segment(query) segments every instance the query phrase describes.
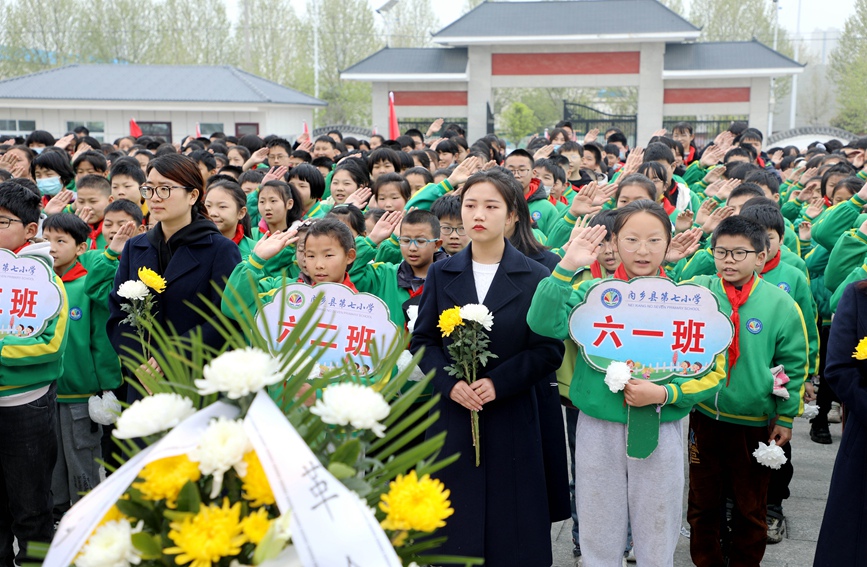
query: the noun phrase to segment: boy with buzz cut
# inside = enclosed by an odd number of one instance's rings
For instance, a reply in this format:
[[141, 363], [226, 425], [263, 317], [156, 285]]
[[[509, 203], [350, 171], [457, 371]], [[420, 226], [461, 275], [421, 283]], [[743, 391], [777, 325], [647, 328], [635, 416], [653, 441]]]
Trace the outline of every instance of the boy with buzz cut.
[[87, 249], [94, 250], [103, 250], [108, 243], [103, 234], [103, 221], [105, 209], [113, 200], [111, 184], [104, 176], [96, 175], [86, 175], [77, 182], [76, 213], [90, 226], [91, 230], [88, 236]]
[[[786, 292], [756, 274], [765, 264], [769, 244], [767, 230], [749, 219], [733, 216], [723, 220], [713, 233], [711, 247], [719, 276], [697, 276], [692, 282], [708, 288], [717, 296], [722, 310], [729, 313], [734, 327], [734, 337], [728, 352], [726, 384], [712, 400], [697, 404], [689, 421], [689, 490], [687, 518], [691, 527], [690, 551], [693, 562], [699, 567], [727, 565], [760, 565], [767, 543], [766, 505], [771, 469], [758, 463], [752, 454], [761, 442], [783, 446], [790, 440], [793, 419], [802, 412], [803, 387], [809, 370], [807, 335], [801, 309]], [[726, 486], [731, 491], [734, 503], [729, 535], [721, 533], [721, 516], [724, 511]], [[790, 380], [784, 385], [789, 398], [773, 395], [774, 383], [773, 369], [781, 365]], [[726, 558], [721, 544], [723, 534], [728, 540]]]
[[463, 250], [469, 244], [469, 237], [466, 232], [461, 215], [460, 196], [452, 194], [441, 197], [432, 204], [430, 210], [437, 218], [440, 224], [440, 238], [443, 242], [442, 249], [447, 255], [452, 256]]
[[[66, 347], [69, 312], [63, 285], [59, 277], [54, 275], [54, 281], [63, 292], [60, 311], [38, 335], [22, 336], [5, 335], [0, 338], [0, 452], [2, 459], [0, 490], [0, 565], [11, 566], [14, 558], [19, 565], [27, 555], [27, 544], [33, 541], [50, 542], [53, 536], [51, 480], [57, 456], [57, 439], [55, 431], [57, 381], [63, 370], [63, 355]], [[48, 242], [36, 240], [41, 209], [41, 198], [14, 181], [0, 182], [0, 247], [21, 256], [29, 256], [44, 262], [51, 271], [53, 263]], [[19, 553], [14, 556], [13, 543], [17, 538]]]
[[69, 332], [68, 347], [76, 356], [64, 356], [62, 373], [57, 383], [57, 460], [52, 479], [52, 491], [55, 520], [59, 518], [87, 492], [94, 488], [100, 481], [101, 437], [101, 427], [89, 419], [88, 401], [91, 396], [118, 387], [122, 381], [119, 361], [106, 333], [108, 314], [107, 303], [88, 297], [86, 280], [88, 273], [79, 261], [79, 257], [86, 252], [90, 227], [82, 219], [69, 212], [47, 217], [43, 225], [43, 236], [50, 244], [50, 254], [54, 261], [54, 272], [63, 281], [67, 294], [69, 309]]
[[[246, 310], [254, 315], [257, 307], [257, 295], [262, 304], [270, 303], [281, 288], [293, 282], [292, 278], [286, 276], [266, 277], [263, 271], [265, 263], [285, 248], [299, 241], [295, 231], [284, 231], [259, 240], [248, 258], [236, 266], [229, 278], [221, 307], [222, 311], [227, 317], [234, 318]], [[346, 271], [356, 258], [356, 242], [350, 229], [342, 222], [335, 218], [318, 219], [307, 226], [303, 242], [298, 245], [304, 249], [304, 267], [314, 286], [320, 283], [341, 283], [356, 292], [357, 290]]]

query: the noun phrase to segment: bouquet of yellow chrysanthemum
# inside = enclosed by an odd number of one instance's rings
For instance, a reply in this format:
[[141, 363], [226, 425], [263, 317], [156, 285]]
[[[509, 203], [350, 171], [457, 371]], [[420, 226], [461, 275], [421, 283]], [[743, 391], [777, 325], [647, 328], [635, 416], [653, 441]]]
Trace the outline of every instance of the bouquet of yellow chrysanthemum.
[[146, 330], [149, 324], [153, 324], [155, 296], [151, 294], [151, 290], [158, 294], [164, 292], [167, 284], [164, 278], [149, 268], [141, 267], [138, 271], [138, 279], [126, 281], [119, 285], [117, 292], [118, 296], [128, 301], [121, 305], [121, 310], [128, 315], [121, 323], [132, 325], [139, 339], [145, 359], [149, 358], [147, 346], [149, 342], [146, 338]]
[[[446, 347], [454, 363], [443, 368], [451, 375], [472, 385], [478, 378], [477, 374], [479, 367], [484, 367], [489, 359], [498, 357], [488, 350], [490, 339], [486, 332], [491, 330], [493, 323], [493, 315], [484, 304], [469, 304], [462, 307], [456, 307], [443, 311], [439, 319], [439, 327], [444, 337], [449, 337], [452, 342]], [[471, 411], [471, 430], [475, 452], [475, 465], [480, 466], [480, 441], [479, 418], [477, 411]]]
[[[445, 433], [408, 449], [404, 447], [438, 419], [436, 396], [418, 408], [415, 404], [431, 377], [405, 387], [420, 355], [405, 370], [395, 371], [405, 338], [399, 337], [383, 355], [374, 356], [375, 371], [393, 376], [376, 389], [366, 386], [352, 363], [318, 378], [316, 358], [321, 351], [315, 310], [307, 309], [279, 351], [270, 350], [271, 339], [249, 320], [241, 323], [242, 332], [213, 306], [210, 318], [227, 339], [229, 351], [215, 354], [194, 337], [182, 337], [151, 322], [147, 326], [164, 376], [151, 376], [145, 385], [129, 381], [144, 397], [124, 409], [112, 433], [125, 463], [73, 507], [62, 520], [45, 559], [45, 566], [106, 567], [118, 565], [213, 567], [229, 565], [275, 567], [344, 564], [348, 556], [357, 564], [391, 567], [459, 561], [467, 565], [481, 564], [481, 560], [436, 556], [443, 539], [435, 533], [453, 513], [445, 486], [429, 476], [455, 460], [456, 456], [437, 461]], [[126, 365], [136, 369], [142, 360], [129, 354]], [[39, 545], [31, 542], [28, 553], [40, 553]]]
[[856, 349], [853, 353], [853, 358], [860, 360], [867, 360], [867, 337], [862, 338], [856, 346]]

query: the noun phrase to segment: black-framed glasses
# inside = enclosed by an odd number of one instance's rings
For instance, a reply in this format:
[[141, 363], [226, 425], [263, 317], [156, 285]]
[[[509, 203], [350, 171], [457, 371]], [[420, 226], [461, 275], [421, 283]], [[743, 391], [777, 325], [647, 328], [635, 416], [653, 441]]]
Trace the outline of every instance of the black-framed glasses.
[[14, 222], [18, 222], [24, 224], [22, 220], [4, 216], [0, 216], [0, 229], [6, 229]]
[[441, 225], [441, 233], [444, 235], [450, 235], [456, 232], [460, 236], [465, 236], [466, 234], [465, 228], [462, 226], [454, 227], [443, 225]]
[[150, 199], [155, 195], [162, 199], [168, 199], [171, 195], [171, 189], [192, 189], [188, 187], [176, 185], [163, 185], [159, 186], [143, 185], [140, 188], [140, 193], [143, 198]]
[[712, 249], [713, 257], [717, 260], [725, 260], [728, 255], [731, 255], [734, 261], [738, 262], [744, 260], [750, 254], [756, 254], [759, 252], [755, 250], [737, 249], [733, 249], [733, 250], [720, 247], [716, 247]]
[[522, 176], [528, 174], [531, 170], [528, 168], [507, 168], [509, 172], [516, 176]]
[[399, 246], [406, 248], [412, 246], [413, 244], [419, 249], [427, 247], [430, 243], [434, 243], [438, 240], [434, 239], [413, 239], [406, 237], [400, 237], [399, 240]]

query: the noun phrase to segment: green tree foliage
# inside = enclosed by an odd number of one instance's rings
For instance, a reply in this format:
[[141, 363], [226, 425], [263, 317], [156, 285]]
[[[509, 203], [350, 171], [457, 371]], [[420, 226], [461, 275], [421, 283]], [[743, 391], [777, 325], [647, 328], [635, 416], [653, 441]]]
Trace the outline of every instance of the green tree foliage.
[[833, 125], [858, 134], [867, 134], [867, 95], [864, 90], [867, 85], [867, 44], [863, 39], [867, 24], [867, 0], [857, 0], [854, 14], [847, 19], [837, 47], [830, 57], [830, 75], [837, 85], [837, 104], [836, 115], [832, 121]]
[[530, 107], [521, 102], [514, 102], [502, 113], [501, 118], [500, 130], [505, 138], [517, 145], [523, 137], [535, 132], [540, 128], [541, 123]]
[[439, 20], [433, 10], [431, 0], [401, 0], [394, 8], [385, 14], [384, 18], [390, 20], [389, 41], [390, 47], [430, 47], [434, 45], [431, 39], [432, 35], [440, 29]]

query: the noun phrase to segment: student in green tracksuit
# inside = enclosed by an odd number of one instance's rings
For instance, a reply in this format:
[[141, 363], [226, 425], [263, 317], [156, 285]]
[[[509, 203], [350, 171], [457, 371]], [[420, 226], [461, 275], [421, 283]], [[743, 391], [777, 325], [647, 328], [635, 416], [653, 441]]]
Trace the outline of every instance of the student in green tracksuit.
[[521, 184], [524, 196], [529, 206], [531, 218], [535, 221], [541, 231], [546, 234], [554, 224], [561, 216], [555, 206], [549, 202], [547, 192], [538, 178], [533, 177], [534, 158], [525, 150], [517, 149], [510, 153], [504, 163], [504, 167], [510, 171]]
[[862, 214], [863, 209], [867, 203], [867, 187], [864, 187], [862, 179], [862, 186], [849, 200], [832, 207], [823, 212], [821, 216], [813, 222], [812, 231], [812, 237], [815, 241], [829, 250], [833, 250], [838, 239], [844, 232], [858, 227], [867, 219], [867, 215]]
[[[690, 550], [693, 562], [699, 565], [725, 564], [721, 544], [720, 513], [725, 503], [722, 485], [730, 482], [736, 512], [742, 521], [732, 523], [728, 556], [733, 565], [760, 565], [767, 544], [766, 503], [771, 469], [759, 464], [751, 454], [763, 442], [783, 446], [790, 440], [793, 419], [803, 411], [803, 388], [809, 369], [807, 335], [801, 309], [787, 293], [754, 273], [765, 263], [769, 243], [767, 233], [760, 225], [740, 216], [733, 216], [723, 220], [712, 235], [712, 248], [719, 276], [699, 276], [690, 281], [708, 288], [716, 295], [723, 311], [730, 311], [735, 333], [728, 355], [726, 385], [711, 399], [699, 402], [690, 416], [689, 453], [690, 457], [689, 494], [687, 518], [691, 526]], [[771, 369], [782, 364], [789, 379], [785, 386], [789, 399], [774, 395], [774, 376]]]
[[217, 226], [223, 236], [230, 239], [238, 245], [242, 260], [249, 256], [255, 243], [251, 236], [250, 220], [246, 205], [246, 196], [237, 182], [222, 180], [209, 185], [205, 200], [205, 206], [211, 219]]
[[108, 316], [107, 302], [95, 301], [87, 295], [86, 271], [77, 258], [87, 250], [87, 240], [90, 229], [87, 223], [72, 213], [61, 213], [47, 218], [43, 225], [43, 235], [50, 244], [55, 273], [60, 276], [66, 289], [69, 308], [69, 326], [68, 355], [64, 357], [63, 370], [57, 385], [58, 416], [57, 423], [58, 454], [52, 480], [52, 493], [55, 517], [59, 517], [81, 498], [80, 494], [92, 490], [100, 482], [100, 465], [97, 461], [102, 458], [101, 443], [102, 432], [101, 426], [90, 421], [88, 403], [90, 397], [118, 387], [121, 382], [121, 370], [118, 357], [108, 339], [106, 328]]
[[56, 383], [63, 371], [63, 358], [68, 338], [69, 308], [63, 283], [53, 271], [53, 260], [49, 253], [50, 244], [36, 240], [42, 200], [23, 185], [11, 180], [0, 184], [0, 248], [45, 264], [61, 292], [59, 313], [45, 323], [45, 327], [39, 334], [21, 335], [11, 332], [0, 335], [0, 452], [3, 456], [4, 482], [0, 489], [5, 506], [7, 519], [0, 528], [0, 564], [13, 565], [13, 538], [20, 542], [16, 560], [20, 564], [27, 555], [27, 545], [34, 541], [50, 542], [54, 534], [52, 512], [51, 479], [57, 457], [56, 418]]
[[[627, 521], [631, 523], [638, 562], [662, 565], [671, 563], [679, 536], [682, 510], [683, 460], [681, 421], [695, 404], [714, 395], [723, 385], [725, 357], [721, 354], [700, 378], [676, 378], [664, 386], [642, 381], [630, 382], [623, 393], [612, 393], [604, 382], [605, 374], [592, 368], [581, 359], [577, 359], [569, 393], [571, 401], [579, 410], [576, 439], [576, 488], [581, 550], [586, 564], [609, 565], [620, 562], [626, 541]], [[582, 230], [571, 242], [562, 260], [551, 276], [541, 281], [535, 293], [527, 318], [531, 330], [540, 335], [565, 340], [569, 338], [569, 317], [573, 307], [582, 301], [590, 287], [601, 280], [596, 278], [582, 282], [575, 290], [572, 283], [577, 271], [585, 270], [597, 260], [597, 251], [607, 232], [603, 225]], [[612, 238], [622, 262], [612, 277], [625, 280], [641, 276], [659, 276], [667, 255], [671, 256], [672, 225], [668, 215], [661, 205], [648, 200], [638, 200], [617, 210]], [[625, 448], [627, 405], [636, 406], [658, 405], [661, 417], [658, 446], [649, 458], [627, 460]]]

